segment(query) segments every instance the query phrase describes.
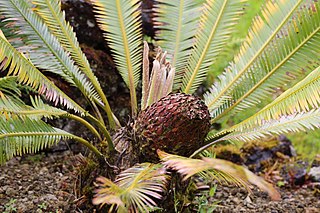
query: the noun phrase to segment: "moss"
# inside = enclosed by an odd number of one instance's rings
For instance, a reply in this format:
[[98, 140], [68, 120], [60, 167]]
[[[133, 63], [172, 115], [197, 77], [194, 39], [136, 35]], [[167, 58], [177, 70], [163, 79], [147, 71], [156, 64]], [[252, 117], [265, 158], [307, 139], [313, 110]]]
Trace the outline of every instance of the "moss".
[[228, 145], [223, 145], [214, 147], [212, 150], [216, 155], [217, 158], [223, 159], [231, 161], [235, 163], [242, 163], [243, 161], [243, 159], [241, 151], [238, 147], [232, 144], [226, 144]]

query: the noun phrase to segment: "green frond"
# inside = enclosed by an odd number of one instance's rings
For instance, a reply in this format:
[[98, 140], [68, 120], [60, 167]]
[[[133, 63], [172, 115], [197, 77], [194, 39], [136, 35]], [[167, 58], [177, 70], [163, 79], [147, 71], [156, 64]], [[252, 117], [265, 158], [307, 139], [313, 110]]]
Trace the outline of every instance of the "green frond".
[[26, 118], [22, 119], [17, 117], [13, 118], [7, 118], [4, 116], [0, 116], [0, 164], [2, 164], [6, 161], [17, 155], [21, 155], [27, 153], [34, 153], [40, 150], [48, 147], [54, 144], [60, 140], [64, 138], [71, 138], [72, 135], [59, 129], [54, 128], [50, 126], [44, 122], [40, 120], [33, 120]]
[[18, 104], [10, 98], [0, 98], [0, 114], [5, 113], [12, 116], [29, 117], [27, 118], [39, 120], [43, 118], [43, 117], [47, 118], [52, 119], [55, 117], [58, 117], [69, 114], [65, 111], [55, 107], [49, 106], [51, 105], [44, 104], [40, 97], [30, 97], [31, 102], [33, 106], [33, 107], [29, 106], [25, 104], [21, 101], [22, 104]]
[[[18, 88], [17, 85], [17, 77], [13, 76], [8, 76], [0, 78], [0, 92], [4, 93], [11, 96], [16, 97], [20, 96], [21, 92]], [[0, 69], [1, 71], [1, 67]]]
[[56, 104], [60, 103], [61, 105], [65, 106], [69, 109], [72, 109], [83, 114], [87, 113], [83, 108], [76, 103], [58, 88], [33, 65], [31, 61], [26, 58], [26, 56], [16, 50], [7, 40], [4, 36], [0, 34], [0, 56], [1, 66], [0, 66], [3, 70], [7, 68], [9, 69], [8, 75], [12, 75], [17, 76], [18, 82], [22, 84], [28, 85], [46, 97], [47, 100], [52, 101]]
[[98, 185], [100, 187], [94, 192], [96, 193], [93, 202], [96, 205], [103, 205], [107, 204], [112, 205], [111, 208], [112, 210], [114, 207], [118, 208], [118, 212], [126, 212], [130, 211], [137, 212], [148, 212], [158, 205], [153, 199], [160, 199], [163, 197], [160, 193], [164, 191], [166, 187], [166, 184], [169, 178], [165, 169], [161, 165], [157, 164], [143, 163], [144, 164], [139, 164], [124, 171], [119, 174], [114, 182], [106, 178], [100, 177], [96, 180], [100, 182]]
[[[19, 35], [29, 48], [24, 53], [36, 66], [47, 71], [50, 71], [63, 77], [66, 81], [80, 89], [80, 90], [89, 100], [98, 100], [101, 102], [100, 98], [90, 81], [88, 81], [87, 76], [81, 72], [71, 59], [68, 53], [63, 48], [56, 37], [51, 34], [47, 26], [45, 25], [40, 17], [34, 13], [30, 4], [23, 0], [0, 0], [0, 11], [7, 23], [19, 28]], [[23, 48], [21, 48], [22, 52]]]
[[141, 2], [137, 0], [116, 0], [112, 1], [108, 0], [94, 0], [93, 3], [96, 14], [96, 17], [100, 27], [105, 33], [104, 35], [112, 50], [114, 59], [118, 69], [122, 77], [130, 90], [132, 113], [134, 116], [137, 112], [137, 98], [135, 89], [138, 83], [140, 76], [142, 50], [141, 47], [142, 40], [141, 27], [141, 13], [139, 7]]
[[[246, 1], [240, 0], [229, 1], [225, 0], [221, 1], [207, 0], [203, 7], [203, 10], [196, 35], [194, 39], [194, 45], [188, 60], [181, 82], [181, 90], [185, 93], [193, 93], [206, 77], [209, 67], [214, 63], [221, 51], [228, 41], [240, 17], [240, 15], [243, 11], [244, 3]], [[181, 75], [177, 72], [177, 76]]]
[[65, 13], [61, 11], [61, 0], [36, 0], [31, 2], [37, 7], [33, 10], [42, 18], [52, 34], [59, 40], [60, 44], [64, 47], [66, 51], [70, 53], [71, 58], [75, 61], [81, 71], [86, 75], [101, 98], [105, 106], [105, 109], [108, 115], [110, 126], [114, 126], [113, 116], [108, 102], [106, 97], [101, 87], [99, 82], [91, 69], [89, 63], [87, 59], [83, 53], [80, 47], [72, 27], [66, 22], [65, 17]]
[[250, 127], [246, 127], [245, 124], [239, 123], [236, 127], [234, 132], [218, 140], [221, 141], [225, 140], [238, 141], [251, 141], [260, 139], [265, 137], [269, 135], [278, 135], [282, 134], [312, 130], [320, 128], [320, 108], [315, 110], [311, 110], [306, 112], [295, 113], [291, 115], [282, 116], [275, 120], [261, 121], [261, 123]]
[[220, 177], [214, 174], [221, 173], [226, 180], [242, 185], [249, 189], [250, 183], [258, 186], [262, 190], [268, 192], [269, 196], [274, 200], [279, 200], [280, 196], [279, 192], [270, 184], [265, 181], [261, 178], [257, 176], [247, 169], [241, 166], [232, 163], [228, 161], [214, 158], [209, 158], [205, 157], [200, 159], [196, 159], [188, 158], [176, 155], [169, 154], [158, 150], [158, 154], [162, 161], [165, 166], [171, 169], [175, 170], [184, 176], [184, 180], [196, 174], [202, 173], [206, 173], [206, 176], [210, 175], [210, 172], [214, 170], [217, 171], [211, 174], [214, 177]]
[[4, 116], [7, 118], [12, 117], [13, 112], [19, 112], [25, 110], [30, 110], [30, 107], [24, 104], [24, 103], [21, 99], [8, 95], [3, 94], [0, 88], [0, 116]]
[[299, 112], [307, 112], [313, 109], [319, 108], [320, 102], [320, 66], [301, 81], [294, 86], [283, 93], [277, 98], [258, 112], [252, 116], [240, 123], [230, 128], [231, 131], [240, 131], [258, 125], [266, 121], [279, 119], [283, 116], [290, 115]]
[[157, 5], [155, 9], [155, 15], [154, 20], [155, 28], [157, 29], [156, 34], [157, 44], [163, 48], [164, 50], [168, 51], [168, 58], [171, 64], [176, 70], [179, 75], [176, 75], [174, 85], [178, 86], [181, 82], [182, 75], [181, 75], [184, 71], [191, 49], [193, 45], [193, 40], [196, 34], [199, 18], [200, 13], [201, 15], [201, 8], [200, 4], [192, 0], [178, 0], [172, 1], [160, 0]]
[[[214, 118], [220, 114], [237, 100], [232, 100], [226, 101], [223, 107], [217, 109], [212, 107], [216, 104], [215, 103], [223, 99], [227, 96], [232, 96], [237, 93], [236, 88], [240, 84], [246, 89], [246, 85], [241, 83], [246, 79], [255, 79], [255, 72], [252, 71], [253, 68], [259, 68], [255, 63], [259, 59], [269, 60], [264, 56], [267, 49], [271, 50], [277, 36], [281, 35], [282, 31], [299, 6], [304, 1], [300, 0], [277, 0], [275, 1], [267, 1], [265, 6], [262, 12], [262, 16], [257, 16], [252, 24], [252, 26], [249, 31], [246, 39], [241, 46], [239, 54], [236, 56], [233, 62], [219, 78], [217, 82], [213, 85], [211, 90], [205, 95], [205, 101]], [[249, 85], [248, 89], [250, 89]]]
[[[68, 113], [68, 112], [44, 103], [40, 97], [34, 97], [30, 96], [32, 107], [27, 105], [20, 99], [8, 97], [0, 94], [0, 115], [6, 116], [7, 118], [11, 117], [19, 117], [22, 119], [26, 118], [36, 120], [40, 120], [44, 118], [52, 119], [61, 117], [73, 119], [79, 122], [84, 126], [88, 128], [100, 141], [102, 140], [100, 135], [96, 129], [88, 122], [82, 118], [78, 116]], [[103, 128], [108, 143], [110, 147], [111, 140], [109, 132]]]
[[299, 11], [299, 16], [293, 19], [291, 23], [280, 34], [285, 34], [282, 38], [274, 39], [272, 46], [266, 48], [262, 55], [254, 62], [254, 66], [250, 68], [250, 71], [242, 81], [242, 82], [235, 86], [232, 101], [227, 104], [228, 108], [220, 108], [220, 112], [223, 109], [225, 110], [218, 115], [213, 119], [217, 120], [232, 111], [234, 113], [255, 106], [261, 101], [269, 97], [276, 92], [277, 88], [285, 88], [287, 84], [291, 85], [302, 78], [316, 66], [320, 59], [318, 56], [320, 53], [320, 21], [319, 4], [316, 4], [317, 13], [311, 12], [307, 9], [303, 11]]

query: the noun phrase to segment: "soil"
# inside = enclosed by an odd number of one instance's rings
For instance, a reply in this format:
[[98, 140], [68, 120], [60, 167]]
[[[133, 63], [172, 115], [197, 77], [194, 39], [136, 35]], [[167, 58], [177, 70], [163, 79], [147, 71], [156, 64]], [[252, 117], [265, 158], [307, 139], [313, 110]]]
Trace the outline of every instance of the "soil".
[[76, 206], [73, 204], [77, 197], [73, 190], [75, 182], [75, 170], [71, 163], [74, 156], [71, 152], [68, 151], [61, 153], [56, 152], [48, 155], [42, 154], [34, 155], [30, 155], [22, 157], [16, 157], [9, 161], [3, 166], [0, 167], [0, 212], [76, 212]]
[[[16, 157], [9, 161], [3, 166], [0, 167], [0, 212], [90, 212], [85, 210], [85, 205], [82, 204], [85, 199], [76, 193], [77, 168], [74, 164], [81, 154], [76, 155], [69, 151], [44, 154], [30, 155], [22, 157]], [[320, 182], [316, 183], [306, 183], [302, 186], [288, 187], [284, 187], [279, 189], [282, 196], [282, 201], [271, 201], [269, 197], [264, 193], [253, 187], [250, 195], [246, 190], [238, 187], [234, 187], [219, 185], [213, 199], [218, 202], [218, 206], [213, 212], [270, 212], [274, 213], [279, 212], [300, 212], [313, 213], [320, 212]]]

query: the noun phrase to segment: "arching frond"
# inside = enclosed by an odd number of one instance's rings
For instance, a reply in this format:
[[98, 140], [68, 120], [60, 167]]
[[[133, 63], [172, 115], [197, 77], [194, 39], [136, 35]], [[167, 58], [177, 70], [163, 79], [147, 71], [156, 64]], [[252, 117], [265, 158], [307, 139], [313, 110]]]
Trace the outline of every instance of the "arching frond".
[[[292, 22], [281, 32], [282, 38], [275, 39], [272, 44], [272, 45], [265, 49], [262, 55], [258, 57], [254, 65], [248, 71], [242, 82], [235, 86], [232, 100], [216, 111], [221, 113], [219, 114], [215, 114], [215, 121], [229, 113], [231, 111], [234, 113], [256, 105], [262, 100], [266, 99], [275, 92], [277, 88], [280, 88], [287, 84], [292, 84], [304, 77], [306, 73], [311, 72], [320, 60], [320, 19], [319, 4], [316, 5], [317, 13], [311, 12], [307, 9], [299, 12], [299, 16], [292, 20]], [[311, 46], [315, 48], [310, 48]]]
[[280, 195], [278, 191], [270, 184], [265, 181], [261, 178], [257, 176], [247, 169], [241, 166], [232, 163], [228, 161], [219, 159], [211, 158], [193, 159], [180, 156], [176, 155], [169, 154], [158, 150], [158, 154], [166, 167], [175, 170], [184, 176], [184, 180], [196, 174], [202, 173], [206, 173], [207, 171], [214, 170], [224, 173], [229, 176], [233, 177], [233, 180], [242, 185], [248, 187], [250, 183], [258, 186], [262, 190], [268, 192], [269, 196], [274, 200], [280, 200]]
[[237, 129], [242, 129], [241, 131], [237, 130], [230, 134], [218, 140], [220, 141], [224, 140], [239, 141], [250, 141], [260, 139], [269, 135], [278, 135], [288, 133], [298, 132], [303, 131], [312, 130], [320, 128], [320, 108], [315, 110], [311, 110], [307, 112], [296, 113], [289, 115], [283, 116], [278, 119], [274, 120], [263, 121], [259, 124], [245, 128], [240, 122], [237, 126]]
[[76, 103], [58, 88], [33, 65], [31, 61], [27, 59], [24, 55], [16, 50], [7, 40], [4, 35], [0, 33], [0, 54], [1, 68], [4, 69], [9, 68], [9, 74], [16, 76], [19, 82], [23, 84], [28, 85], [39, 92], [39, 94], [43, 94], [47, 99], [47, 100], [52, 101], [56, 104], [60, 103], [60, 104], [83, 114], [86, 112], [83, 108]]
[[294, 86], [283, 93], [277, 98], [257, 113], [240, 123], [230, 128], [230, 131], [240, 131], [245, 130], [261, 124], [267, 121], [281, 119], [281, 117], [301, 112], [301, 113], [310, 111], [310, 109], [318, 109], [320, 104], [320, 66], [301, 81]]
[[5, 113], [9, 115], [26, 117], [26, 116], [31, 119], [35, 119], [39, 120], [44, 117], [52, 119], [54, 117], [58, 117], [69, 114], [65, 111], [55, 107], [49, 106], [51, 105], [44, 104], [40, 97], [30, 97], [33, 107], [29, 106], [25, 104], [21, 101], [22, 104], [19, 104], [10, 98], [0, 98], [0, 114]]
[[192, 51], [187, 62], [187, 67], [186, 67], [181, 80], [181, 91], [188, 93], [193, 93], [206, 77], [210, 65], [214, 63], [218, 55], [229, 39], [231, 34], [235, 28], [234, 27], [239, 19], [240, 15], [243, 11], [244, 1], [240, 0], [229, 1], [229, 0], [216, 1], [212, 0], [207, 0], [203, 7], [203, 11], [201, 16]]
[[[5, 93], [13, 97], [16, 97], [20, 95], [21, 93], [17, 86], [17, 77], [13, 76], [8, 76], [0, 78], [0, 92]], [[1, 71], [1, 67], [0, 69]]]
[[173, 67], [175, 67], [177, 75], [176, 76], [174, 85], [178, 86], [181, 82], [182, 74], [186, 65], [191, 49], [193, 45], [193, 40], [196, 33], [199, 19], [199, 15], [201, 14], [201, 8], [200, 4], [192, 0], [178, 0], [172, 1], [160, 0], [158, 5], [156, 5], [154, 23], [157, 30], [156, 35], [157, 42], [164, 50], [168, 51], [168, 58]]
[[19, 35], [25, 43], [32, 49], [24, 53], [37, 67], [57, 74], [63, 77], [66, 81], [80, 89], [80, 90], [88, 99], [93, 100], [93, 99], [100, 100], [99, 96], [95, 90], [92, 84], [73, 62], [68, 53], [64, 51], [57, 38], [51, 34], [47, 26], [43, 22], [40, 17], [33, 12], [30, 3], [23, 0], [0, 0], [0, 12], [4, 17], [6, 22], [14, 26], [19, 28]]
[[109, 121], [111, 126], [115, 125], [114, 124], [112, 113], [109, 104], [105, 95], [101, 87], [99, 82], [91, 69], [89, 63], [87, 59], [83, 53], [80, 47], [72, 27], [66, 22], [65, 17], [65, 13], [61, 11], [61, 0], [36, 0], [31, 2], [37, 6], [33, 10], [42, 18], [52, 34], [57, 37], [60, 43], [71, 56], [76, 63], [80, 69], [91, 81], [93, 86], [104, 103], [106, 112], [107, 112]]
[[2, 164], [16, 155], [21, 155], [27, 153], [34, 153], [40, 150], [48, 147], [54, 144], [60, 140], [64, 138], [72, 138], [72, 135], [59, 129], [54, 128], [50, 126], [44, 122], [40, 120], [32, 120], [27, 118], [23, 119], [23, 120], [17, 117], [15, 118], [9, 118], [4, 116], [0, 116], [0, 164]]
[[105, 33], [104, 35], [112, 50], [112, 54], [118, 69], [122, 77], [130, 90], [132, 112], [134, 116], [137, 111], [137, 98], [135, 89], [139, 81], [142, 51], [141, 46], [142, 39], [141, 32], [141, 13], [139, 9], [140, 1], [136, 0], [117, 0], [113, 1], [107, 0], [94, 0], [93, 2], [96, 15], [100, 27]]
[[100, 187], [94, 192], [96, 193], [93, 202], [96, 205], [103, 205], [107, 204], [112, 205], [110, 209], [118, 208], [118, 212], [126, 212], [130, 211], [137, 212], [148, 212], [157, 206], [155, 199], [161, 199], [162, 197], [161, 193], [165, 190], [167, 182], [169, 178], [165, 169], [161, 165], [157, 164], [143, 163], [144, 164], [139, 164], [124, 171], [119, 174], [114, 182], [106, 178], [100, 177], [96, 180], [100, 182], [98, 185]]
[[[288, 22], [303, 0], [278, 0], [274, 1], [267, 1], [265, 7], [262, 11], [262, 16], [257, 16], [254, 21], [246, 39], [241, 46], [239, 54], [235, 57], [234, 61], [219, 78], [219, 80], [211, 87], [213, 87], [205, 97], [205, 101], [211, 112], [214, 112], [213, 117], [216, 117], [236, 101], [232, 99], [225, 102], [225, 105], [218, 110], [213, 107], [216, 103], [228, 96], [228, 97], [237, 94], [236, 87], [240, 85], [247, 89], [246, 84], [240, 84], [246, 79], [256, 79], [252, 70], [254, 67], [264, 69], [255, 64], [259, 58], [261, 59], [269, 60], [265, 57], [265, 53], [268, 48], [270, 52], [275, 40], [283, 28]], [[249, 90], [252, 87], [248, 86]]]

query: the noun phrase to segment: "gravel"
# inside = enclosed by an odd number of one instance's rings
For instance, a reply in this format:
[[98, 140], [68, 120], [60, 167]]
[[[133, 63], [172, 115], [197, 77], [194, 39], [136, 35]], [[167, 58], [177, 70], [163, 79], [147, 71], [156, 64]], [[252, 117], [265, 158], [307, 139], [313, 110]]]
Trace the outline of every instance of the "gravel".
[[232, 212], [245, 212], [252, 213], [256, 212], [267, 213], [278, 213], [282, 212], [289, 213], [301, 212], [310, 213], [316, 213], [320, 212], [320, 194], [316, 186], [312, 185], [305, 185], [296, 189], [289, 188], [279, 189], [282, 197], [282, 201], [271, 201], [269, 197], [265, 193], [261, 192], [256, 189], [252, 189], [252, 194], [248, 194], [246, 190], [239, 188], [234, 188], [226, 186], [221, 186], [217, 188], [216, 199], [220, 200], [218, 208], [213, 212], [221, 212], [225, 213]]
[[[84, 210], [77, 209], [76, 203], [80, 200], [74, 192], [76, 176], [76, 169], [72, 166], [75, 160], [75, 156], [68, 151], [67, 152], [36, 155], [29, 155], [26, 157], [16, 157], [0, 167], [0, 212], [88, 212]], [[218, 206], [214, 211], [226, 213], [231, 212], [254, 212], [269, 213], [286, 212], [291, 213], [298, 212], [313, 213], [320, 212], [320, 183], [307, 183], [299, 187], [283, 187], [279, 189], [282, 196], [282, 201], [271, 201], [267, 195], [253, 187], [250, 195], [245, 189], [220, 185], [215, 193], [214, 200], [219, 201]]]
[[77, 198], [73, 193], [73, 186], [76, 175], [71, 163], [72, 156], [70, 152], [66, 152], [62, 153], [49, 154], [48, 156], [42, 155], [30, 155], [24, 158], [18, 157], [11, 160], [4, 165], [0, 167], [0, 212], [75, 212], [76, 207], [72, 202]]

